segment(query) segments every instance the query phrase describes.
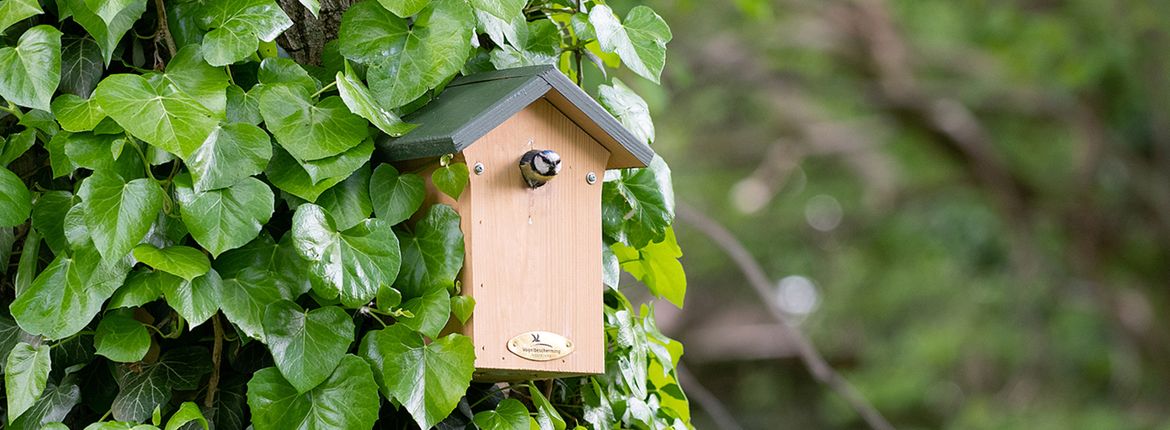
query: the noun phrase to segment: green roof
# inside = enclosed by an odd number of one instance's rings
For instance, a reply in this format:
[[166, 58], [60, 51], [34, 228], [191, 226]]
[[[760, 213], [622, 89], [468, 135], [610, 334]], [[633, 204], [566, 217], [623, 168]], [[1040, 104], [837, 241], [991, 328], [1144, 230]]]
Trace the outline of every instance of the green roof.
[[638, 140], [598, 103], [553, 66], [532, 66], [473, 74], [458, 78], [451, 82], [437, 98], [419, 110], [405, 117], [407, 121], [418, 124], [418, 128], [399, 138], [384, 137], [378, 141], [378, 150], [381, 156], [389, 161], [399, 161], [434, 157], [461, 151], [526, 107], [554, 91], [561, 97], [547, 97], [549, 101], [612, 153], [609, 168], [644, 167], [653, 159], [654, 153], [646, 143]]

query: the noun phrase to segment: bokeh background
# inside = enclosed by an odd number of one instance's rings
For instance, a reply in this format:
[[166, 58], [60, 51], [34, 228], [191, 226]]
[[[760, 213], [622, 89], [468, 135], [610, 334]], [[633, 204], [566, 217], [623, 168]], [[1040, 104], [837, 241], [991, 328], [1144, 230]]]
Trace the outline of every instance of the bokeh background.
[[[775, 301], [832, 367], [898, 429], [1170, 429], [1170, 161], [1170, 2], [1163, 0], [644, 0], [666, 18], [674, 33], [661, 89], [634, 77], [622, 80], [647, 98], [658, 129], [655, 149], [671, 163], [680, 210], [703, 215], [726, 227], [762, 266]], [[690, 287], [683, 312], [661, 302], [656, 308], [661, 329], [684, 342], [695, 426], [702, 429], [852, 429], [868, 427], [836, 390], [813, 377], [798, 356], [798, 348], [718, 243], [681, 218], [676, 224]], [[619, 15], [636, 2], [616, 2]]]

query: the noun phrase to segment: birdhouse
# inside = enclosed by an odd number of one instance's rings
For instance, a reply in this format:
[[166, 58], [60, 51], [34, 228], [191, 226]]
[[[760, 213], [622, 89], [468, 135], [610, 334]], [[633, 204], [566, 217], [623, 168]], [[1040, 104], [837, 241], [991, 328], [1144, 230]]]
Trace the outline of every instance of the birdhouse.
[[655, 155], [645, 142], [640, 142], [593, 99], [552, 66], [536, 66], [474, 74], [453, 80], [438, 98], [405, 119], [421, 125], [404, 137], [378, 142], [379, 156], [406, 169], [415, 169], [449, 153], [472, 170], [468, 186], [456, 202], [429, 183], [425, 205], [445, 202], [460, 214], [465, 243], [465, 261], [460, 276], [463, 294], [473, 297], [476, 304], [470, 320], [455, 329], [472, 338], [476, 353], [476, 381], [495, 381], [535, 379], [604, 373], [604, 356], [601, 211], [602, 183], [606, 169], [645, 167]]

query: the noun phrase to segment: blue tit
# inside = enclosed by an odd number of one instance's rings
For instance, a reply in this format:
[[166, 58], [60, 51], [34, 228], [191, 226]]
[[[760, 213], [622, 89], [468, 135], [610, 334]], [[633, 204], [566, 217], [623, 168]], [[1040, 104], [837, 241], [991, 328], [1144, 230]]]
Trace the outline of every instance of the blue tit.
[[529, 187], [534, 189], [543, 185], [552, 179], [559, 173], [561, 166], [561, 158], [559, 154], [551, 150], [530, 150], [523, 155], [520, 160], [519, 165], [523, 178]]

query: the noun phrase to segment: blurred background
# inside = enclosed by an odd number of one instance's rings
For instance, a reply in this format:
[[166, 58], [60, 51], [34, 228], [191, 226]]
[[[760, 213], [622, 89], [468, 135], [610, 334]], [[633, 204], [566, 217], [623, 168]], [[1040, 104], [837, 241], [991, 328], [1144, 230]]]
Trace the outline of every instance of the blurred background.
[[[834, 369], [898, 429], [1170, 429], [1170, 174], [1170, 0], [644, 0], [667, 20], [674, 32], [661, 89], [634, 77], [623, 80], [647, 98], [658, 129], [655, 148], [671, 165], [681, 213], [676, 226], [690, 285], [683, 312], [664, 302], [656, 306], [661, 329], [685, 344], [695, 427], [702, 429], [855, 429], [868, 427], [837, 389], [814, 378], [800, 358], [798, 340], [788, 336], [733, 260], [692, 221], [705, 217], [727, 228], [761, 265], [773, 300]], [[636, 2], [614, 2], [620, 15]], [[703, 401], [698, 384], [712, 395]]]

